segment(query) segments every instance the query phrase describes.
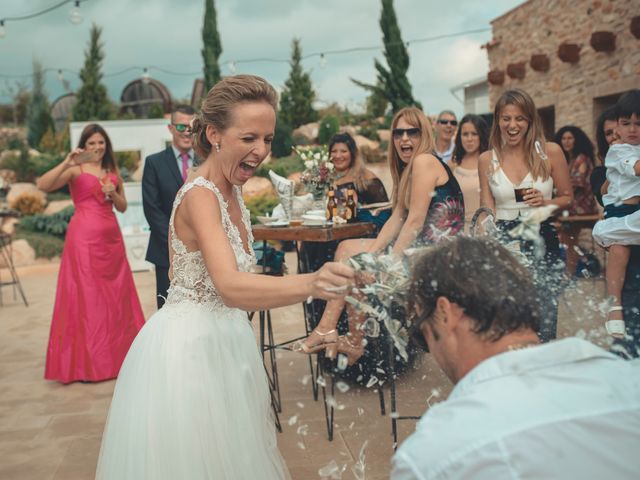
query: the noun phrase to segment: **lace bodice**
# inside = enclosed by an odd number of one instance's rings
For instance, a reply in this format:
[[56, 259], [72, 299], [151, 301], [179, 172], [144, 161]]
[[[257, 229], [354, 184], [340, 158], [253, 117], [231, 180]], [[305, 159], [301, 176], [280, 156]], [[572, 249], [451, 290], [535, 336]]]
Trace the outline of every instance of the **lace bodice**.
[[216, 186], [211, 182], [202, 177], [198, 177], [192, 181], [184, 185], [179, 191], [175, 199], [169, 223], [169, 242], [173, 251], [172, 266], [173, 276], [167, 298], [167, 304], [174, 304], [182, 302], [205, 304], [213, 308], [223, 307], [224, 305], [209, 275], [200, 251], [187, 251], [186, 247], [176, 234], [174, 224], [174, 217], [177, 209], [187, 192], [194, 187], [206, 188], [214, 192], [219, 201], [223, 228], [226, 233], [235, 256], [238, 270], [246, 272], [251, 271], [256, 262], [255, 255], [252, 247], [253, 239], [249, 213], [244, 204], [239, 186], [234, 186], [234, 191], [242, 212], [242, 220], [248, 236], [249, 253], [245, 251], [238, 227], [231, 221], [228, 211], [228, 204]]

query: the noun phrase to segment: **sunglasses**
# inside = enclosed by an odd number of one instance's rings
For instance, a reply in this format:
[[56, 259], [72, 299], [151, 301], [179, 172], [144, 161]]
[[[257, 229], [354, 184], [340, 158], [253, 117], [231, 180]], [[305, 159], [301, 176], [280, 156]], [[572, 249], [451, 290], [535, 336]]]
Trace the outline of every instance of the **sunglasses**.
[[414, 316], [409, 332], [410, 343], [419, 348], [425, 352], [429, 353], [429, 348], [422, 330], [421, 327], [424, 323], [433, 313], [433, 311], [429, 312], [424, 312], [419, 315], [414, 313]]
[[189, 124], [173, 124], [172, 122], [172, 124], [177, 132], [181, 133], [188, 132], [186, 133], [191, 133], [191, 128]]
[[448, 124], [452, 126], [456, 126], [458, 125], [458, 121], [457, 120], [453, 120], [439, 119], [437, 122], [442, 125], [446, 125]]
[[421, 132], [420, 128], [413, 127], [415, 128], [402, 129], [400, 128], [394, 128], [392, 131], [392, 135], [394, 139], [400, 139], [404, 136], [405, 132], [409, 138], [417, 138], [420, 136]]

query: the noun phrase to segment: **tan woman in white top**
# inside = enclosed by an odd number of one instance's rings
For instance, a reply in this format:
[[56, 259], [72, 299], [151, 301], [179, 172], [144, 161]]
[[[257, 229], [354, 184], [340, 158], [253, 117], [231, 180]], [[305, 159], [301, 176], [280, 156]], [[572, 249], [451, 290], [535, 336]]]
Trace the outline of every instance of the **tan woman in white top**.
[[[507, 233], [519, 225], [521, 216], [535, 207], [554, 205], [561, 210], [571, 207], [573, 197], [568, 168], [562, 150], [557, 144], [545, 142], [541, 123], [534, 102], [526, 92], [517, 89], [504, 92], [496, 103], [490, 137], [490, 150], [479, 156], [479, 176], [481, 192], [481, 205], [489, 208], [495, 213], [496, 223], [500, 230]], [[542, 292], [545, 288], [559, 285], [558, 275], [565, 268], [560, 259], [558, 236], [552, 223], [548, 220], [540, 224], [540, 233], [545, 245], [544, 259], [540, 260], [533, 255], [533, 247], [530, 242], [521, 242], [520, 249], [532, 258], [539, 281], [544, 313], [540, 332], [541, 340], [546, 341], [555, 338], [557, 318], [557, 291]], [[522, 199], [516, 198], [515, 189], [526, 185]]]

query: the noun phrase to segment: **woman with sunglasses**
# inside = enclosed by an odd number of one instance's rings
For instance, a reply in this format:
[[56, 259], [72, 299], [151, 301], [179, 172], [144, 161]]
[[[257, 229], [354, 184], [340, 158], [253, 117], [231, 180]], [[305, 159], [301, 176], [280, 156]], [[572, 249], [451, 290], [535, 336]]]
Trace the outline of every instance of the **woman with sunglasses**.
[[[464, 218], [464, 201], [459, 185], [448, 166], [432, 154], [434, 147], [431, 123], [422, 111], [414, 107], [406, 107], [397, 112], [392, 121], [392, 141], [389, 146], [388, 155], [393, 182], [392, 203], [392, 214], [377, 238], [348, 240], [341, 242], [335, 256], [336, 261], [341, 261], [359, 253], [366, 252], [380, 254], [388, 250], [393, 255], [402, 256], [408, 248], [433, 242], [443, 236], [456, 234], [462, 229]], [[345, 306], [344, 299], [335, 299], [328, 302], [321, 320], [309, 337], [295, 345], [295, 350], [308, 354], [326, 349], [326, 357], [334, 358], [338, 351], [347, 355], [349, 365], [355, 363], [364, 352], [364, 334], [359, 328], [364, 319], [359, 311], [347, 306], [349, 321], [349, 334], [339, 337], [335, 327]]]
[[488, 149], [488, 127], [483, 118], [477, 115], [469, 114], [463, 117], [456, 135], [454, 144], [455, 146], [451, 161], [453, 172], [463, 192], [465, 207], [465, 231], [468, 231], [472, 217], [479, 207], [480, 203], [480, 190], [478, 174], [478, 161], [480, 154]]
[[[572, 207], [573, 196], [568, 167], [561, 148], [557, 144], [545, 142], [541, 121], [532, 98], [523, 90], [507, 90], [498, 100], [495, 106], [493, 123], [490, 135], [490, 150], [480, 155], [479, 162], [479, 176], [481, 192], [481, 205], [494, 211], [497, 227], [504, 233], [505, 241], [514, 241], [509, 233], [521, 225], [521, 216], [529, 214], [534, 208], [552, 205], [561, 211]], [[543, 307], [545, 314], [539, 334], [543, 342], [556, 338], [557, 312], [557, 297], [560, 285], [560, 276], [564, 268], [560, 256], [558, 236], [552, 221], [548, 219], [540, 224], [539, 234], [544, 242], [544, 251], [541, 258], [536, 250], [534, 241], [520, 241], [519, 249], [531, 260], [533, 266], [532, 273], [536, 277], [541, 289], [545, 291]]]

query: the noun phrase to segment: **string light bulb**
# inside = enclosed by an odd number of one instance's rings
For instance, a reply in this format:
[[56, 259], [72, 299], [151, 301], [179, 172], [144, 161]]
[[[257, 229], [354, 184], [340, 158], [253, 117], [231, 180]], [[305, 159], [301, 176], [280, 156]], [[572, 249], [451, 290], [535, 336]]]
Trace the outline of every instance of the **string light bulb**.
[[0, 20], [0, 38], [4, 38], [6, 35], [6, 31], [4, 25], [4, 20]]
[[150, 82], [150, 75], [147, 68], [145, 67], [144, 66], [142, 77], [142, 82], [145, 84], [149, 84]]
[[63, 72], [62, 69], [58, 69], [57, 73], [57, 77], [60, 82], [63, 82], [64, 80]]
[[69, 15], [69, 19], [72, 24], [76, 25], [81, 23], [83, 19], [83, 17], [80, 11], [80, 0], [75, 0], [74, 5], [74, 6], [70, 11]]
[[319, 63], [321, 68], [323, 68], [326, 66], [327, 62], [326, 58], [324, 53], [321, 53], [320, 56], [320, 61]]
[[228, 66], [229, 70], [232, 75], [236, 73], [236, 64], [234, 61], [230, 61], [228, 64]]

